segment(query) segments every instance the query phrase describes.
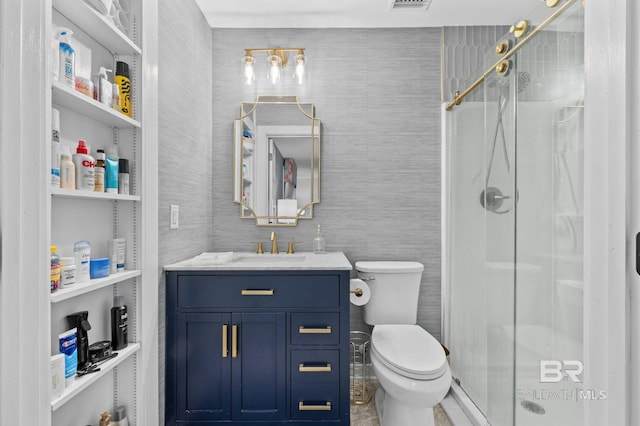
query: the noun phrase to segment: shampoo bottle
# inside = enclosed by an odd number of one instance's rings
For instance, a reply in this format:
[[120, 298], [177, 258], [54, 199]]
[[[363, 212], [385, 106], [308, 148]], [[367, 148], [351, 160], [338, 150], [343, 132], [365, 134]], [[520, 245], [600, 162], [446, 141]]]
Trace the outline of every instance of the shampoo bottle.
[[106, 157], [103, 149], [98, 149], [96, 154], [95, 173], [95, 177], [94, 192], [105, 192], [105, 159]]
[[105, 192], [112, 194], [117, 194], [118, 192], [119, 159], [116, 147], [113, 147], [109, 152], [106, 158], [105, 163]]
[[75, 166], [72, 161], [72, 157], [70, 151], [70, 147], [65, 144], [62, 148], [60, 158], [60, 187], [64, 189], [75, 189]]
[[94, 191], [95, 187], [95, 161], [93, 157], [88, 154], [88, 149], [84, 140], [79, 140], [76, 152], [73, 156], [73, 160], [76, 170], [76, 189], [81, 190]]
[[325, 253], [325, 239], [321, 231], [321, 227], [318, 223], [315, 236], [313, 240], [313, 252], [317, 254], [324, 253]]
[[128, 321], [127, 306], [125, 305], [123, 296], [114, 296], [114, 305], [111, 309], [111, 341], [113, 350], [117, 350], [125, 348], [128, 343]]
[[59, 55], [60, 53], [59, 62], [60, 69], [58, 78], [63, 83], [71, 88], [75, 89], [75, 51], [71, 45], [71, 37], [73, 33], [71, 30], [64, 28], [59, 31]]
[[120, 111], [127, 116], [132, 117], [132, 107], [133, 109], [131, 98], [131, 84], [129, 74], [129, 66], [126, 62], [118, 61], [116, 63], [116, 72], [114, 80], [118, 86], [120, 91]]
[[129, 164], [128, 159], [124, 159], [120, 158], [119, 161], [118, 184], [118, 194], [126, 195], [130, 195], [129, 182]]

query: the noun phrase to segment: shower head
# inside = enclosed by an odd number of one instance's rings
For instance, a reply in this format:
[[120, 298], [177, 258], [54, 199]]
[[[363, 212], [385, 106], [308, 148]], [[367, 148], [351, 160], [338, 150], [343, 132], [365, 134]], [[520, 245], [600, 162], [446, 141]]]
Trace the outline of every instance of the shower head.
[[[488, 79], [486, 80], [488, 88], [498, 87], [502, 95], [505, 96], [509, 93], [509, 86], [510, 82], [506, 75], [504, 76], [493, 75]], [[528, 86], [530, 82], [531, 78], [529, 72], [523, 71], [517, 73], [517, 93], [522, 93]]]

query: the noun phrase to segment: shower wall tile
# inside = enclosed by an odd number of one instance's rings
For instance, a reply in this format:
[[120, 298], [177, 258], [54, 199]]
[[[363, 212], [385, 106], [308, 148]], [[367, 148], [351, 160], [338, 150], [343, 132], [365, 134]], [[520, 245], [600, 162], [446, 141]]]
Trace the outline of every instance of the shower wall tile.
[[[269, 232], [276, 229], [281, 245], [290, 240], [301, 240], [298, 251], [310, 251], [315, 226], [320, 222], [327, 241], [327, 249], [343, 251], [350, 261], [386, 259], [419, 261], [426, 264], [421, 286], [419, 323], [440, 339], [440, 61], [441, 29], [418, 29], [213, 29], [213, 187], [214, 231], [212, 244], [214, 250], [252, 250], [251, 240], [267, 241]], [[239, 207], [231, 202], [231, 161], [232, 121], [238, 114], [240, 102], [254, 100], [256, 92], [241, 84], [239, 76], [243, 48], [284, 46], [305, 47], [308, 58], [308, 82], [303, 86], [288, 86], [283, 89], [259, 87], [259, 93], [297, 95], [303, 101], [315, 103], [317, 115], [323, 122], [321, 201], [314, 209], [314, 221], [300, 221], [297, 227], [274, 228], [256, 227], [253, 221], [239, 219]], [[353, 307], [351, 318], [352, 329], [368, 330], [362, 319], [362, 308]]]
[[[158, 201], [159, 235], [159, 267], [200, 253], [211, 248], [213, 213], [211, 201], [211, 166], [212, 162], [211, 131], [212, 102], [211, 95], [212, 49], [210, 28], [193, 0], [179, 2], [159, 0], [159, 71], [159, 138], [158, 143], [159, 165], [159, 197]], [[159, 294], [159, 402], [160, 424], [164, 424], [165, 312], [165, 286], [163, 272], [159, 270], [160, 289]], [[169, 230], [169, 213], [171, 204], [180, 205], [180, 229]]]

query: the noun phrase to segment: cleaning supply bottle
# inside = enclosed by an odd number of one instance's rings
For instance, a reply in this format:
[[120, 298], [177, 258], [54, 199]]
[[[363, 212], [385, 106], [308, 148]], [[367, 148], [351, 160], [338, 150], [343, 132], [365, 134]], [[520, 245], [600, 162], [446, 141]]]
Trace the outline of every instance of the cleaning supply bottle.
[[74, 89], [75, 89], [75, 51], [71, 45], [71, 37], [73, 33], [72, 31], [66, 28], [62, 28], [59, 33], [59, 55], [60, 53], [59, 62], [60, 69], [58, 79], [66, 85]]
[[67, 189], [75, 189], [76, 187], [75, 168], [70, 151], [70, 147], [66, 145], [63, 145], [60, 154], [60, 188]]
[[132, 111], [133, 107], [131, 97], [132, 89], [129, 74], [129, 65], [122, 61], [116, 61], [116, 72], [114, 82], [118, 85], [120, 92], [120, 112], [130, 117], [133, 117]]
[[52, 293], [58, 290], [60, 286], [60, 275], [61, 271], [60, 262], [60, 258], [57, 253], [57, 246], [50, 246], [51, 255], [50, 276], [50, 290]]
[[325, 239], [321, 231], [321, 227], [319, 223], [317, 226], [316, 233], [313, 239], [313, 252], [317, 254], [324, 253], [325, 253]]
[[106, 156], [105, 155], [104, 150], [98, 148], [96, 156], [95, 171], [95, 175], [94, 192], [105, 192], [105, 187], [104, 185], [105, 181], [105, 160]]
[[113, 93], [112, 89], [112, 85], [108, 79], [107, 72], [112, 72], [112, 70], [104, 67], [100, 67], [99, 72], [93, 78], [94, 94], [94, 98], [103, 104], [111, 107]]
[[111, 341], [113, 350], [117, 350], [125, 348], [128, 343], [128, 320], [127, 307], [124, 303], [124, 296], [114, 296], [114, 305], [111, 309]]
[[95, 161], [93, 157], [88, 154], [88, 149], [84, 140], [79, 140], [76, 150], [76, 154], [73, 155], [73, 160], [76, 170], [76, 189], [81, 190], [94, 191], [95, 183]]
[[60, 115], [59, 110], [52, 108], [52, 123], [51, 156], [51, 184], [53, 188], [60, 188]]

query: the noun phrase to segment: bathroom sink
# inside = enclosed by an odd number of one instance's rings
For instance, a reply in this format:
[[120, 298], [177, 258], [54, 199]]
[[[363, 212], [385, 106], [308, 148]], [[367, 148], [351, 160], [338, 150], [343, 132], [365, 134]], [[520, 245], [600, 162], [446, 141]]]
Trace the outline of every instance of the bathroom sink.
[[264, 264], [283, 264], [304, 262], [306, 258], [306, 255], [290, 254], [257, 254], [235, 253], [231, 261], [238, 263], [249, 263], [253, 264], [257, 263]]

